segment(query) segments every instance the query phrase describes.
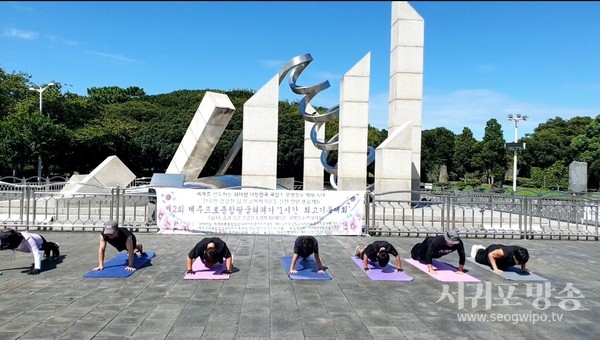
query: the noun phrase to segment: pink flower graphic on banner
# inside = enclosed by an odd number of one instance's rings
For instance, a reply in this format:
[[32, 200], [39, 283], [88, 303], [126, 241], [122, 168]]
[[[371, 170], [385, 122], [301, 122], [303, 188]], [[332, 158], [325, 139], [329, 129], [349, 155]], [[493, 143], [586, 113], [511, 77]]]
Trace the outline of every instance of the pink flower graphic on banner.
[[162, 209], [160, 209], [157, 214], [157, 219], [158, 221], [162, 220], [163, 217], [165, 213], [166, 212]]

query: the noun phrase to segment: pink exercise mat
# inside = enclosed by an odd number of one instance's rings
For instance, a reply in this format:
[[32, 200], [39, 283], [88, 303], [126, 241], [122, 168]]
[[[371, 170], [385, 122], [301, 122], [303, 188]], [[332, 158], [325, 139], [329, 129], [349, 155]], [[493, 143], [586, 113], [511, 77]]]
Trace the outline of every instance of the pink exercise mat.
[[407, 259], [403, 261], [409, 263], [439, 281], [444, 282], [480, 282], [480, 280], [465, 273], [461, 274], [456, 274], [456, 268], [448, 264], [434, 259], [432, 263], [435, 269], [435, 273], [430, 273], [426, 264], [420, 262], [412, 259]]
[[229, 280], [230, 275], [226, 274], [224, 275], [220, 274], [226, 269], [225, 260], [222, 264], [218, 263], [211, 268], [207, 268], [198, 257], [192, 264], [192, 269], [196, 272], [193, 274], [185, 274], [184, 279], [187, 280]]

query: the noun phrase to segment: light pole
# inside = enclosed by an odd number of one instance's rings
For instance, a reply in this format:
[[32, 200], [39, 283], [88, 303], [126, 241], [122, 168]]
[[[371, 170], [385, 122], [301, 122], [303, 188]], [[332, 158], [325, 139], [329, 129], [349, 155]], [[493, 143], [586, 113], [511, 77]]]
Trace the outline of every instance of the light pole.
[[[514, 143], [516, 144], [518, 141], [518, 122], [523, 121], [527, 120], [528, 116], [526, 115], [517, 114], [513, 115], [514, 114], [509, 114], [508, 116], [508, 120], [514, 122], [515, 128], [515, 136]], [[518, 149], [516, 146], [514, 149], [513, 176], [513, 193], [516, 192], [517, 176], [517, 155]]]
[[[42, 116], [43, 99], [42, 95], [45, 90], [50, 86], [55, 85], [54, 83], [50, 82], [45, 86], [41, 86], [37, 89], [30, 86], [29, 90], [35, 91], [39, 93], [39, 107], [40, 113]], [[38, 156], [38, 171], [37, 178], [39, 184], [41, 182], [42, 172], [43, 167], [41, 155], [41, 150]]]
[[45, 90], [50, 86], [55, 85], [55, 84], [51, 82], [44, 86], [40, 86], [40, 87], [36, 89], [37, 88], [30, 87], [29, 90], [39, 92], [39, 106], [40, 114], [42, 114], [42, 105], [43, 99], [42, 95]]

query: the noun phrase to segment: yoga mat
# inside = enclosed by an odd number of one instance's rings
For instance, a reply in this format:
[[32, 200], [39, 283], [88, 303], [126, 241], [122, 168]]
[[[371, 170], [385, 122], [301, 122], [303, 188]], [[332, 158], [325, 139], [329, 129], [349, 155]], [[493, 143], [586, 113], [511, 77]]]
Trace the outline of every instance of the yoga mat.
[[[389, 263], [384, 268], [380, 268], [370, 263], [370, 260], [368, 266], [370, 270], [364, 273], [371, 279], [377, 281], [412, 281], [415, 279], [404, 272], [397, 272], [395, 266]], [[352, 256], [353, 261], [364, 271], [364, 264], [363, 260], [356, 258], [356, 256]]]
[[[523, 274], [520, 268], [516, 266], [513, 266], [503, 270], [503, 274], [498, 275], [500, 276], [507, 280], [524, 281], [547, 281], [547, 279], [535, 274], [531, 272], [529, 275]], [[495, 275], [499, 274], [495, 274], [490, 266], [485, 265], [478, 263], [471, 257], [467, 257], [467, 260], [490, 272], [494, 273]]]
[[187, 280], [228, 280], [230, 276], [229, 274], [222, 275], [221, 273], [226, 270], [226, 260], [222, 263], [217, 263], [211, 268], [207, 268], [201, 260], [198, 258], [192, 263], [192, 269], [196, 272], [193, 274], [185, 274], [184, 279]]
[[448, 264], [434, 259], [432, 263], [434, 268], [436, 269], [434, 274], [429, 273], [427, 265], [418, 261], [411, 259], [404, 260], [439, 281], [444, 282], [480, 282], [480, 280], [469, 275], [465, 273], [461, 274], [456, 274], [456, 268]]
[[295, 268], [298, 272], [297, 274], [289, 274], [289, 271], [292, 260], [292, 256], [281, 256], [281, 262], [285, 272], [291, 280], [331, 280], [332, 278], [330, 274], [326, 271], [322, 274], [317, 274], [318, 266], [315, 260], [311, 256], [305, 261], [301, 258], [298, 259], [296, 263]]
[[[104, 269], [99, 271], [90, 271], [82, 277], [87, 278], [124, 278], [132, 275], [136, 271], [129, 271], [125, 270], [128, 264], [128, 256], [127, 252], [121, 252], [112, 259], [104, 263]], [[134, 268], [138, 269], [150, 262], [155, 255], [155, 252], [144, 252], [141, 257], [134, 256]]]

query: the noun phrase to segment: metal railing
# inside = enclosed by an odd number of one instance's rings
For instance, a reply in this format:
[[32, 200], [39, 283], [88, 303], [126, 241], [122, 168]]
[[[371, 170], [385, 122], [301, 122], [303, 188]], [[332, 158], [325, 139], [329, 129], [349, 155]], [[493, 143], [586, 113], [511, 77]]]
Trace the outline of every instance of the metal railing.
[[[364, 233], [371, 235], [408, 236], [420, 237], [439, 234], [450, 229], [458, 230], [463, 237], [538, 238], [599, 240], [599, 214], [600, 198], [596, 196], [557, 194], [542, 196], [517, 196], [493, 193], [437, 193], [430, 191], [396, 191], [378, 194], [367, 191], [365, 198], [365, 210]], [[146, 187], [111, 188], [82, 184], [76, 194], [62, 193], [62, 189], [71, 184], [64, 181], [36, 183], [18, 181], [11, 183], [2, 178], [0, 182], [0, 224], [18, 229], [72, 231], [100, 231], [107, 220], [116, 219], [122, 225], [137, 231], [154, 232], [158, 231], [155, 214], [156, 194]], [[146, 180], [138, 182], [146, 185]]]
[[[600, 199], [584, 196], [574, 196], [566, 194], [553, 194], [549, 196], [518, 196], [489, 193], [451, 194], [436, 194], [429, 192], [396, 191], [378, 194], [370, 193], [367, 201], [367, 218], [365, 232], [371, 235], [426, 236], [439, 234], [451, 229], [458, 230], [463, 237], [519, 238], [530, 239], [537, 238], [598, 240], [599, 232], [599, 221], [598, 214]], [[421, 197], [413, 201], [414, 197]]]

